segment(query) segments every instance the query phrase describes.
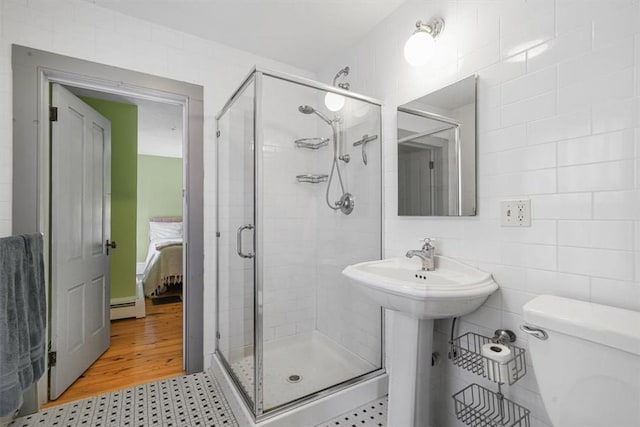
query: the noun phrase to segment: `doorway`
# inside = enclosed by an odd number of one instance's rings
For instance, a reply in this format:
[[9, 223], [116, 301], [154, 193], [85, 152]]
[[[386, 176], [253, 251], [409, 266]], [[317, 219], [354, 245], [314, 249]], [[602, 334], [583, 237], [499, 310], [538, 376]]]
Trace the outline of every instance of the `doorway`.
[[[52, 264], [52, 333], [65, 342], [77, 342], [70, 351], [63, 345], [57, 345], [57, 364], [50, 369], [50, 406], [77, 400], [119, 389], [183, 374], [183, 210], [183, 122], [182, 106], [53, 83], [52, 107], [56, 109], [56, 120], [51, 122], [52, 136], [52, 259], [59, 261]], [[73, 230], [80, 232], [93, 250], [84, 250], [90, 263], [96, 253], [110, 264], [107, 283], [110, 306], [107, 310], [95, 310], [105, 303], [106, 290], [92, 282], [79, 285], [62, 281], [56, 272], [64, 254], [58, 256], [60, 241], [75, 234], [60, 232], [76, 211], [71, 206], [81, 205], [67, 200], [89, 199], [89, 208], [79, 210], [77, 215], [88, 217], [86, 221], [74, 221]], [[98, 319], [106, 334], [103, 340], [88, 321], [85, 328], [66, 328], [67, 324], [78, 325], [82, 310], [66, 310], [65, 285], [72, 287], [83, 303], [94, 308], [87, 320]], [[103, 138], [94, 125], [87, 131], [68, 136], [76, 123], [88, 122], [94, 116], [100, 117], [112, 138]], [[72, 156], [106, 160], [95, 166], [82, 167], [80, 161], [69, 162], [69, 155], [59, 156], [60, 151], [73, 151]], [[103, 181], [97, 176], [108, 176], [109, 191], [103, 196]], [[72, 174], [75, 179], [60, 186], [56, 181]], [[111, 209], [108, 213], [96, 208], [105, 205]], [[106, 151], [110, 156], [100, 156], [98, 151]], [[104, 248], [105, 240], [113, 242]], [[66, 105], [70, 99], [74, 106]], [[83, 182], [83, 174], [89, 178]]]
[[[202, 87], [186, 83], [121, 69], [14, 45], [12, 53], [14, 106], [13, 195], [13, 230], [14, 234], [41, 232], [45, 235], [45, 261], [51, 258], [49, 217], [50, 213], [50, 167], [51, 153], [49, 149], [48, 102], [50, 98], [50, 83], [58, 83], [108, 93], [133, 96], [182, 106], [184, 129], [184, 171], [184, 299], [185, 313], [182, 320], [184, 325], [184, 367], [187, 374], [203, 370], [203, 307], [202, 303], [203, 277], [203, 208], [202, 204], [203, 166]], [[48, 380], [44, 378], [38, 384], [32, 396], [25, 396], [24, 411], [35, 410], [47, 401]], [[48, 322], [51, 351], [56, 351], [56, 338]], [[45, 269], [51, 285], [51, 264], [46, 261]], [[53, 295], [49, 288], [48, 299]]]

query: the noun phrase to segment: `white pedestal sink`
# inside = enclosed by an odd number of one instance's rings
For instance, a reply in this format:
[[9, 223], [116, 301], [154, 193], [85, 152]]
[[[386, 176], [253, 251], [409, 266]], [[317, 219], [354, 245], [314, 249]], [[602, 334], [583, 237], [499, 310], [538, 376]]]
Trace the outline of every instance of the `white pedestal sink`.
[[476, 310], [498, 287], [491, 275], [447, 257], [435, 256], [435, 271], [421, 271], [421, 261], [415, 259], [397, 258], [366, 262], [349, 266], [342, 271], [351, 280], [354, 286], [375, 302], [390, 310], [394, 311], [390, 341], [390, 369], [388, 425], [395, 427], [429, 427], [429, 395], [433, 329], [433, 319], [461, 316]]

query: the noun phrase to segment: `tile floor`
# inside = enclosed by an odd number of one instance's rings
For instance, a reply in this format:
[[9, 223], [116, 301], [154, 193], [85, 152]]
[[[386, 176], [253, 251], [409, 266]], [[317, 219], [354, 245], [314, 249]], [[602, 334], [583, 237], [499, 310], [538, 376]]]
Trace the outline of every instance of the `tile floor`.
[[195, 426], [217, 427], [238, 425], [226, 401], [213, 377], [206, 373], [198, 373], [154, 382], [50, 408], [30, 416], [19, 418], [8, 426], [13, 427], [31, 427], [36, 426], [59, 427], [76, 427], [85, 426], [100, 427], [155, 426], [172, 427]]
[[[227, 402], [213, 376], [206, 372], [158, 381], [49, 408], [36, 414], [20, 418], [11, 423], [8, 427], [33, 427], [37, 426], [56, 427], [128, 427], [154, 426], [173, 427], [226, 427], [239, 426]], [[320, 424], [316, 427], [386, 427], [386, 397], [367, 404]]]
[[388, 398], [385, 397], [368, 403], [360, 407], [345, 413], [335, 418], [322, 423], [315, 427], [386, 427]]

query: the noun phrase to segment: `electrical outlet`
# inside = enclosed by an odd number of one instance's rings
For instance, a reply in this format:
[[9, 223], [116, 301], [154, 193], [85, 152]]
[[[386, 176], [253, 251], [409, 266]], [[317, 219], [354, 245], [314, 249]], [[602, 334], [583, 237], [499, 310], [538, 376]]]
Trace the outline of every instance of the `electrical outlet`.
[[531, 227], [531, 203], [530, 199], [522, 199], [520, 200], [504, 200], [500, 202], [501, 210], [501, 226], [506, 227]]

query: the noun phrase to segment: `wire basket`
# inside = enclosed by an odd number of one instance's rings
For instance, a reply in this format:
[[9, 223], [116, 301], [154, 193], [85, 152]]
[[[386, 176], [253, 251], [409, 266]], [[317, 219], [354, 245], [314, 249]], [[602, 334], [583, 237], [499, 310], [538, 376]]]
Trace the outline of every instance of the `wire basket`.
[[525, 350], [510, 344], [505, 344], [511, 352], [512, 357], [505, 362], [500, 363], [487, 357], [482, 355], [482, 348], [484, 344], [495, 343], [492, 339], [475, 333], [469, 332], [455, 339], [451, 342], [450, 357], [454, 365], [481, 376], [496, 383], [511, 385], [526, 374], [526, 365]]
[[529, 410], [506, 398], [501, 394], [492, 391], [476, 384], [472, 384], [453, 395], [456, 417], [462, 422], [471, 427], [530, 427]]
[[300, 175], [297, 175], [296, 178], [298, 182], [305, 183], [319, 183], [324, 182], [328, 179], [328, 175], [324, 174], [315, 175], [313, 174], [304, 174]]
[[304, 138], [298, 139], [294, 141], [296, 146], [296, 147], [309, 149], [316, 150], [328, 144], [329, 138], [319, 138]]

